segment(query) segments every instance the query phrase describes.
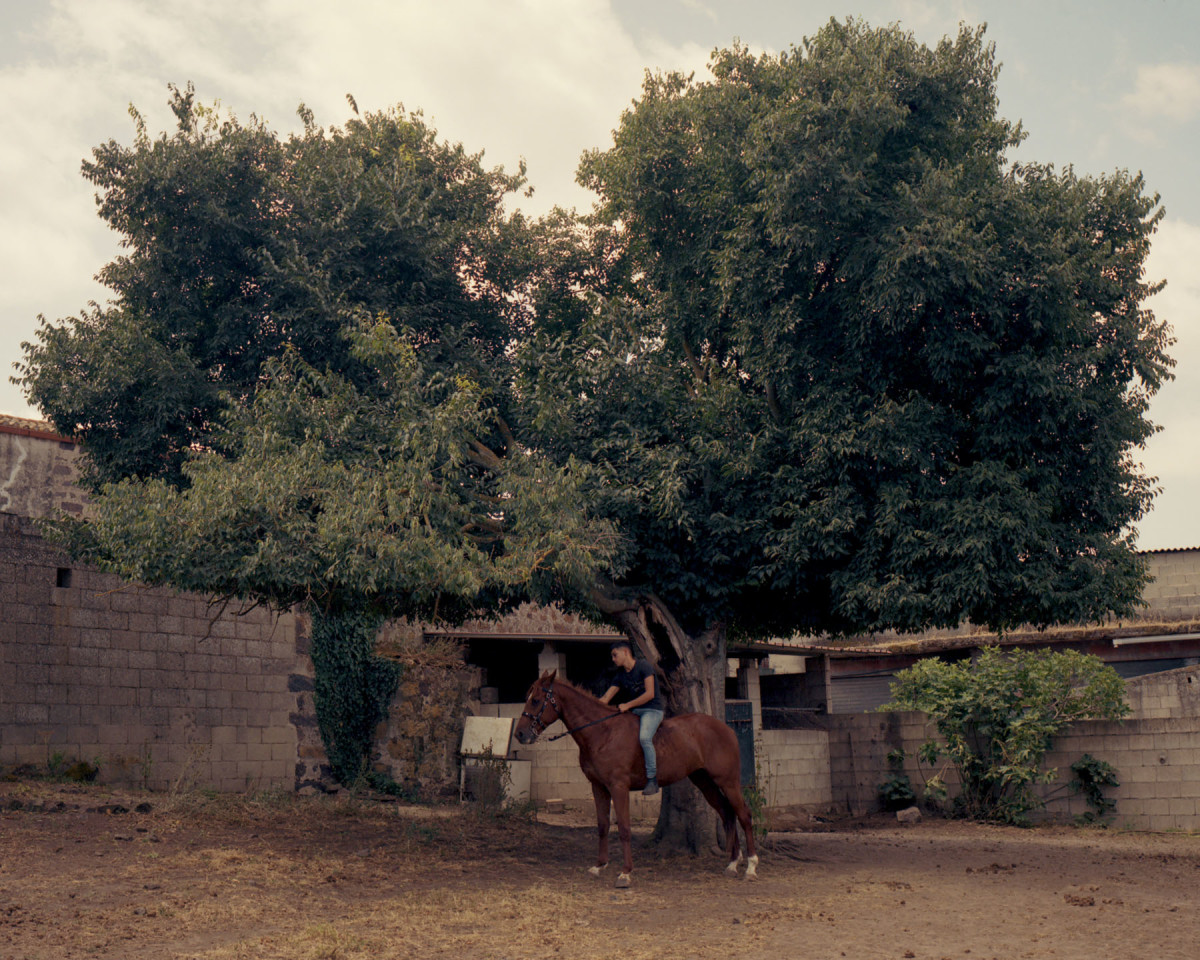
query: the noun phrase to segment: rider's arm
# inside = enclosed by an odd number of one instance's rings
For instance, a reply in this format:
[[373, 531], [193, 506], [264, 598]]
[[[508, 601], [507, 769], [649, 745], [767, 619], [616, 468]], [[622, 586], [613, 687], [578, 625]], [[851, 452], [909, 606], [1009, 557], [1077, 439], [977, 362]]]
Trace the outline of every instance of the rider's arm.
[[644, 684], [644, 692], [634, 699], [620, 705], [618, 709], [624, 712], [642, 705], [650, 701], [654, 698], [655, 690], [655, 677], [652, 675], [645, 677]]
[[618, 692], [619, 688], [615, 685], [608, 688], [608, 689], [600, 699], [602, 703], [608, 704], [614, 695]]

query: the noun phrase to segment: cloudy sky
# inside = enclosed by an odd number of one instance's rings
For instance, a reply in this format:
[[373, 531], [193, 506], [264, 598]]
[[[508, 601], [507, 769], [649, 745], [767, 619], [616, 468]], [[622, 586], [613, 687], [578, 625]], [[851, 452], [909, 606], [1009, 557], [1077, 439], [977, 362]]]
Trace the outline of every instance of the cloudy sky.
[[[1001, 112], [1030, 133], [1016, 158], [1070, 164], [1085, 174], [1140, 169], [1168, 211], [1150, 260], [1150, 275], [1169, 284], [1150, 306], [1174, 326], [1177, 379], [1157, 397], [1151, 417], [1164, 428], [1141, 456], [1162, 487], [1154, 512], [1141, 523], [1139, 543], [1145, 550], [1200, 545], [1200, 192], [1195, 159], [1200, 153], [1200, 5], [1183, 0], [757, 0], [303, 0], [0, 0], [0, 357], [6, 370], [35, 331], [39, 313], [56, 320], [106, 296], [92, 276], [116, 251], [116, 237], [97, 219], [91, 188], [79, 175], [80, 161], [100, 142], [132, 140], [129, 104], [137, 105], [155, 131], [169, 127], [166, 84], [194, 82], [201, 101], [217, 100], [240, 116], [256, 113], [282, 133], [299, 127], [295, 107], [304, 101], [325, 126], [345, 121], [347, 92], [367, 111], [398, 103], [423, 110], [444, 137], [486, 152], [485, 162], [513, 168], [525, 157], [536, 193], [524, 206], [536, 215], [556, 203], [586, 208], [591, 199], [573, 180], [581, 151], [608, 144], [621, 110], [637, 95], [645, 68], [704, 72], [709, 52], [738, 38], [757, 50], [778, 51], [800, 42], [832, 17], [861, 16], [874, 25], [898, 22], [929, 44], [967, 24], [985, 23], [1003, 67], [999, 84]], [[37, 417], [6, 378], [0, 386], [0, 412]]]

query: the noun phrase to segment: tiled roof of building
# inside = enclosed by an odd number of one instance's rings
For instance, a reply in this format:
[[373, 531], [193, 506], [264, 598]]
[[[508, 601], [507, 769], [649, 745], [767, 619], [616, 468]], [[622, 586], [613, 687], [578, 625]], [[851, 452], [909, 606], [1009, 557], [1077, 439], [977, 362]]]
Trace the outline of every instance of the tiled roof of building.
[[0, 432], [27, 436], [42, 437], [62, 441], [71, 442], [71, 438], [65, 437], [50, 423], [46, 421], [20, 417], [13, 415], [0, 413]]

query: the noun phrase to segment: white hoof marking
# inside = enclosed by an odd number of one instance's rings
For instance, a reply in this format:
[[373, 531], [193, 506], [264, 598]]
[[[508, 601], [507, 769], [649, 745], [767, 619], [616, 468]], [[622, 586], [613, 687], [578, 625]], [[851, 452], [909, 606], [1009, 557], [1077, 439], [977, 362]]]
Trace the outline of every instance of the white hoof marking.
[[740, 859], [729, 862], [724, 872], [730, 876], [737, 876]]
[[618, 877], [615, 884], [615, 888], [622, 889], [629, 888], [631, 885], [631, 877], [629, 873], [622, 872]]
[[607, 865], [594, 865], [588, 868], [588, 873], [594, 877], [599, 877]]
[[758, 856], [753, 856], [748, 859], [745, 880], [750, 881], [755, 881], [758, 879], [757, 874]]

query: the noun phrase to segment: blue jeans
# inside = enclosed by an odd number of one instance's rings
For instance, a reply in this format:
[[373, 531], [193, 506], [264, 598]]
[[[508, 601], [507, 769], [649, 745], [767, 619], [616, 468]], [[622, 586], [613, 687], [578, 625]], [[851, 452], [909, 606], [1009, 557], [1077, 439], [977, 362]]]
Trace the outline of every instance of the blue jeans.
[[653, 742], [653, 737], [664, 718], [664, 710], [641, 707], [629, 711], [640, 718], [639, 741], [643, 749], [646, 771], [648, 779], [657, 779], [656, 754]]

